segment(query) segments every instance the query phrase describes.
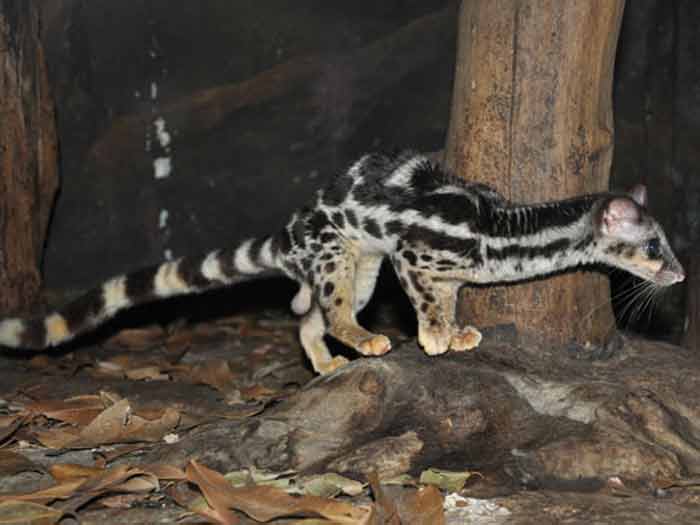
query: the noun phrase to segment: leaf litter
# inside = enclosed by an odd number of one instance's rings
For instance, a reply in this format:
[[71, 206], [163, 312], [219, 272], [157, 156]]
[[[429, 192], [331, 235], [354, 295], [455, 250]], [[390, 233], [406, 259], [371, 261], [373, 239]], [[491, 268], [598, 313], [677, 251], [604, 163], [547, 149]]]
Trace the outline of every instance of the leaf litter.
[[[57, 523], [65, 516], [101, 508], [125, 509], [156, 503], [180, 506], [184, 516], [193, 513], [212, 523], [233, 524], [285, 519], [285, 523], [318, 524], [441, 523], [439, 513], [443, 499], [437, 487], [419, 487], [417, 480], [405, 476], [400, 492], [377, 481], [371, 484], [332, 473], [271, 472], [252, 468], [222, 474], [192, 459], [185, 465], [139, 464], [138, 455], [144, 448], [177, 441], [198, 425], [221, 419], [241, 419], [260, 413], [272, 402], [285, 398], [313, 377], [301, 357], [292, 325], [258, 324], [244, 318], [188, 330], [179, 326], [173, 333], [156, 327], [121, 332], [106, 342], [107, 351], [69, 353], [62, 358], [35, 356], [25, 367], [25, 374], [14, 387], [7, 384], [0, 410], [0, 472], [5, 477], [24, 472], [40, 472], [47, 482], [35, 490], [0, 493], [0, 525], [12, 523], [45, 524]], [[187, 395], [175, 402], [166, 395], [153, 397], [151, 384], [178, 384], [182, 390], [203, 384], [218, 400], [217, 407], [191, 412], [200, 397]], [[246, 353], [217, 354], [217, 341], [236, 333], [265, 340]], [[60, 461], [64, 452], [83, 449], [93, 457], [86, 465]], [[22, 453], [27, 447], [55, 452], [44, 455], [51, 464], [37, 463]], [[429, 516], [431, 521], [419, 519], [418, 514]]]

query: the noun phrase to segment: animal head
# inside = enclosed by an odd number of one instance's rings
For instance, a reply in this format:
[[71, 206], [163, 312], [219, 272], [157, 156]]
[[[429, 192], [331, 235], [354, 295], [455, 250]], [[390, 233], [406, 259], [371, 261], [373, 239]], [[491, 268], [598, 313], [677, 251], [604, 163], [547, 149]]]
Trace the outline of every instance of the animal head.
[[637, 185], [626, 195], [614, 196], [605, 200], [598, 211], [595, 222], [596, 240], [596, 250], [601, 261], [626, 271], [660, 286], [667, 286], [683, 281], [686, 274], [673, 252], [662, 228], [647, 210], [647, 194], [645, 186]]

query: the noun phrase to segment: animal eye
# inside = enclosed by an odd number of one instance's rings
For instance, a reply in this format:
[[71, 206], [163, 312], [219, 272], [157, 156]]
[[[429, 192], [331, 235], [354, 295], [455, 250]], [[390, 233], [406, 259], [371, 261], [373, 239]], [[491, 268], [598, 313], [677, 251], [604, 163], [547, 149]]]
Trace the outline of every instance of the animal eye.
[[661, 248], [660, 241], [658, 238], [654, 238], [647, 241], [644, 247], [647, 256], [651, 259], [656, 259], [660, 258], [661, 254]]

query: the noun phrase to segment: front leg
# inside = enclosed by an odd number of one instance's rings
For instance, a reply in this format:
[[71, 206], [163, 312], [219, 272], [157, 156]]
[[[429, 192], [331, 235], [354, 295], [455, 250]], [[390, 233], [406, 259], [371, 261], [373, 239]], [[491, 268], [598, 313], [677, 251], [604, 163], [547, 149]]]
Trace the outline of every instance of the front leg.
[[478, 330], [470, 326], [460, 328], [456, 320], [456, 304], [461, 282], [456, 280], [445, 280], [445, 274], [432, 272], [427, 264], [419, 266], [417, 257], [413, 257], [394, 256], [393, 263], [402, 285], [416, 311], [418, 322], [418, 341], [428, 355], [439, 355], [450, 349], [457, 351], [469, 350], [478, 346], [482, 337]]

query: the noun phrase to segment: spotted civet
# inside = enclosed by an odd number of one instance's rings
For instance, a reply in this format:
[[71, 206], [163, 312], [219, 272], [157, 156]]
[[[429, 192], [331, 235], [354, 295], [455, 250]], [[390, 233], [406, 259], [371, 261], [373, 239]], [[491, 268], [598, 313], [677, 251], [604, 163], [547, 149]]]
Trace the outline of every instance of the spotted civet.
[[323, 339], [327, 333], [364, 355], [382, 355], [391, 349], [389, 338], [367, 331], [356, 322], [356, 315], [371, 298], [382, 260], [388, 257], [417, 313], [420, 344], [429, 355], [477, 347], [482, 335], [473, 327], [459, 327], [454, 319], [457, 292], [462, 285], [518, 281], [590, 263], [602, 263], [620, 268], [664, 287], [683, 280], [685, 276], [659, 224], [647, 213], [645, 188], [638, 186], [629, 194], [602, 193], [535, 205], [514, 205], [490, 188], [450, 176], [424, 156], [407, 152], [397, 155], [372, 154], [364, 156], [317, 194], [311, 205], [294, 213], [282, 232], [196, 257], [186, 257], [111, 279], [65, 307], [43, 318], [29, 320], [13, 318], [0, 321], [0, 345], [38, 349], [59, 345], [92, 328], [132, 305], [182, 294], [196, 293], [271, 274], [283, 274], [301, 284], [291, 308], [301, 316], [300, 339], [314, 370], [324, 374], [347, 362], [344, 358], [331, 356]]

